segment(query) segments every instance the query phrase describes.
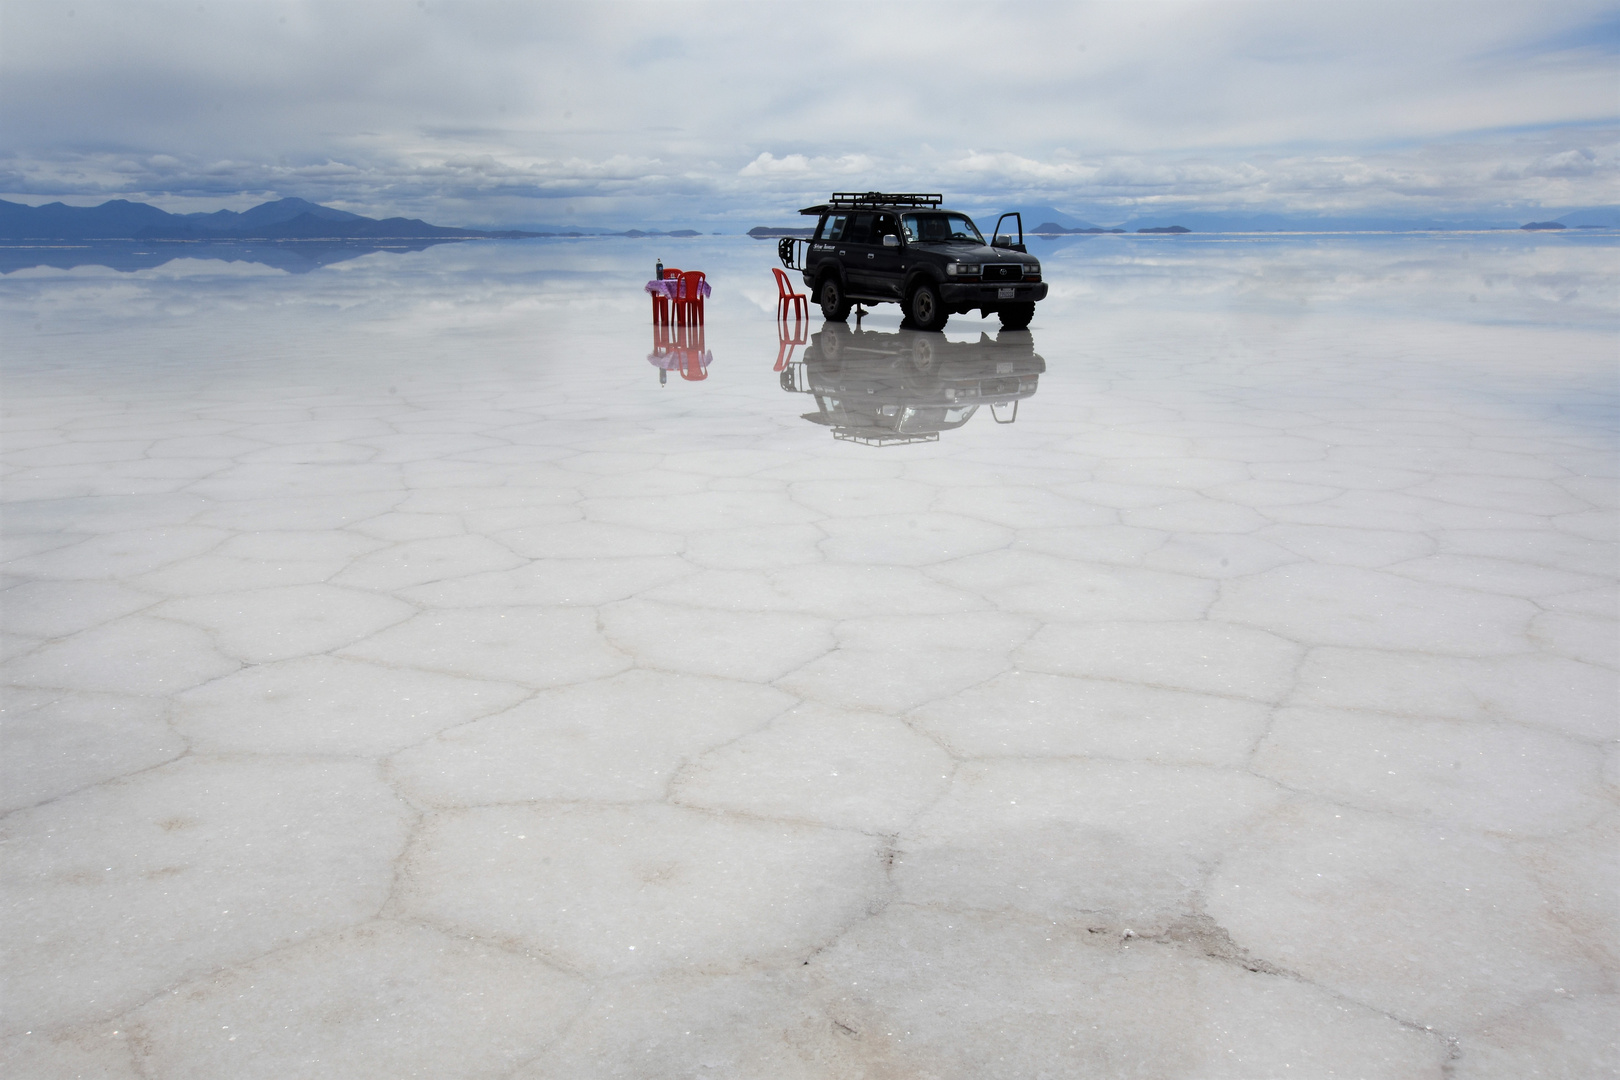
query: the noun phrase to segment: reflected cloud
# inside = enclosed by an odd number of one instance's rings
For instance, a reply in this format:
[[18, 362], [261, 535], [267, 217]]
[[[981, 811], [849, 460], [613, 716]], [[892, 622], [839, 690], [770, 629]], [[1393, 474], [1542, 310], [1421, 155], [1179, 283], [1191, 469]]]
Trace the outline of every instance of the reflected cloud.
[[[830, 428], [835, 439], [877, 446], [936, 441], [942, 432], [963, 426], [982, 408], [999, 424], [1014, 423], [1020, 402], [1032, 396], [1046, 367], [1028, 330], [1003, 330], [994, 338], [982, 333], [976, 342], [956, 342], [938, 334], [903, 329], [896, 332], [851, 329], [844, 323], [828, 322], [805, 343], [799, 331], [781, 323], [777, 369], [783, 391], [811, 395], [817, 407], [802, 418]], [[795, 346], [805, 344], [802, 361], [791, 359]]]

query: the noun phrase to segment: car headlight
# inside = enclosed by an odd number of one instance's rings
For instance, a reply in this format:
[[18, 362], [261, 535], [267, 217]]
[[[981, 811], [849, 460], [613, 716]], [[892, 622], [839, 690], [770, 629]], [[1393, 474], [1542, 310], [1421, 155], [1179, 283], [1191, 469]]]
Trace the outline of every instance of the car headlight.
[[946, 268], [948, 274], [954, 276], [975, 276], [979, 274], [981, 269], [979, 264], [971, 264], [949, 263]]

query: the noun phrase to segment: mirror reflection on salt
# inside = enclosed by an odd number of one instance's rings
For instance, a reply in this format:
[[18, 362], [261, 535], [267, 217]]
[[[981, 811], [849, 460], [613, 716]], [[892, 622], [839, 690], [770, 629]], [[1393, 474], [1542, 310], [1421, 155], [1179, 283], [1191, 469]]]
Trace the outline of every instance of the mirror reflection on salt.
[[[1071, 238], [1032, 241], [1053, 290], [1025, 335], [956, 315], [942, 335], [905, 331], [891, 306], [843, 326], [814, 317], [778, 333], [774, 245], [737, 237], [478, 242], [363, 255], [309, 272], [191, 257], [144, 269], [0, 267], [0, 337], [5, 389], [0, 809], [7, 812], [0, 934], [8, 981], [0, 1074], [291, 1077], [318, 1060], [327, 1076], [810, 1076], [847, 1075], [1356, 1077], [1585, 1075], [1614, 1018], [1617, 747], [1615, 253], [1612, 237], [1486, 236]], [[645, 281], [659, 254], [714, 281], [704, 323], [649, 334]]]
[[701, 324], [691, 326], [654, 323], [653, 328], [653, 344], [646, 361], [658, 369], [659, 385], [667, 385], [670, 372], [676, 372], [683, 381], [700, 382], [708, 378], [708, 368], [713, 360], [713, 353], [706, 347], [705, 330]]
[[[1043, 358], [1035, 352], [1030, 331], [1004, 329], [994, 338], [982, 332], [977, 341], [951, 341], [941, 334], [902, 329], [894, 332], [864, 329], [830, 321], [810, 337], [800, 361], [789, 359], [794, 343], [785, 324], [778, 324], [782, 336], [776, 369], [783, 391], [809, 395], [817, 407], [802, 415], [805, 420], [830, 428], [835, 439], [876, 446], [938, 441], [941, 432], [960, 428], [982, 409], [999, 424], [1014, 424], [1020, 403], [1036, 392], [1040, 375], [1047, 369]], [[803, 324], [794, 324], [795, 337], [803, 339]]]

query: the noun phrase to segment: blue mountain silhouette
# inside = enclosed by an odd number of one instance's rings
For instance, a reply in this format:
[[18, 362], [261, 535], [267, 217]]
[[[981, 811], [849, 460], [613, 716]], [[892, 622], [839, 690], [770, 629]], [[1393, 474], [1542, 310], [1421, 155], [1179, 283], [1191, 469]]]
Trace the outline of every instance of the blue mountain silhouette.
[[153, 206], [119, 199], [91, 207], [71, 207], [58, 202], [35, 207], [0, 200], [0, 241], [168, 239], [172, 240], [281, 239], [441, 239], [524, 236], [528, 233], [492, 232], [434, 226], [420, 220], [400, 217], [379, 220], [294, 198], [288, 198], [265, 203], [243, 212], [224, 210], [208, 213], [171, 214]]

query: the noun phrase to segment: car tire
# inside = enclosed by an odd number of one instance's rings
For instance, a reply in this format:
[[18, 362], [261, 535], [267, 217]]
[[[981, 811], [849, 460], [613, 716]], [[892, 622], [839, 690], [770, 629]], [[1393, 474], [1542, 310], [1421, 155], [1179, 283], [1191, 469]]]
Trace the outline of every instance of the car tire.
[[916, 329], [924, 331], [938, 331], [943, 329], [949, 316], [937, 287], [932, 282], [922, 281], [915, 285], [906, 299], [904, 306], [906, 316]]
[[817, 290], [818, 301], [825, 319], [835, 322], [845, 322], [854, 305], [846, 295], [837, 277], [830, 276], [823, 279]]
[[1020, 330], [1027, 328], [1033, 317], [1035, 309], [1035, 302], [1022, 302], [1002, 305], [998, 312], [1003, 329]]

